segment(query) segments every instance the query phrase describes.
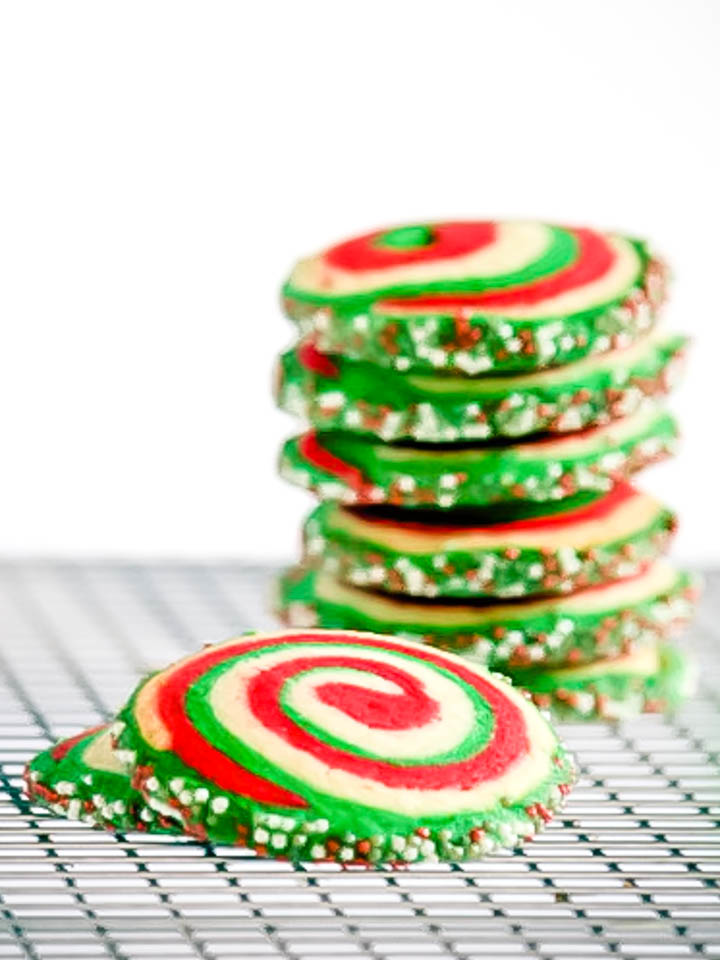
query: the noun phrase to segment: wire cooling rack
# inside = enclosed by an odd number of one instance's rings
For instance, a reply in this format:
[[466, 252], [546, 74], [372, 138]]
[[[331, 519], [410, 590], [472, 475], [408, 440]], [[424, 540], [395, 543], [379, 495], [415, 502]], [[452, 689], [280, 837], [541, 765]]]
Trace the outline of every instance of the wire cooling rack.
[[654, 715], [617, 726], [566, 725], [563, 734], [582, 762], [583, 776], [562, 816], [525, 850], [475, 864], [414, 866], [402, 871], [366, 872], [326, 864], [301, 868], [259, 859], [242, 851], [137, 835], [114, 836], [43, 814], [22, 798], [20, 777], [26, 758], [52, 741], [110, 717], [140, 674], [202, 644], [246, 629], [273, 625], [265, 613], [271, 570], [229, 565], [23, 563], [0, 566], [0, 737], [0, 957], [138, 960], [166, 958], [314, 960], [531, 957], [544, 958], [654, 958], [720, 955], [720, 682], [719, 574], [708, 576], [704, 606], [690, 638], [702, 666], [702, 692], [672, 720]]

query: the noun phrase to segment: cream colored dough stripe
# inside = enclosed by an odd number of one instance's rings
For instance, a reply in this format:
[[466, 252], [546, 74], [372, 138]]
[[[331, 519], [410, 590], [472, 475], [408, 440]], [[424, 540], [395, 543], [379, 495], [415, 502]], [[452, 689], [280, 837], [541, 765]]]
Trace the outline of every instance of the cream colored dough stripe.
[[498, 548], [509, 545], [532, 548], [587, 547], [619, 540], [650, 525], [657, 516], [660, 506], [652, 497], [639, 493], [601, 518], [571, 525], [567, 527], [551, 527], [520, 530], [515, 532], [508, 530], [494, 532], [488, 527], [479, 532], [471, 529], [448, 532], [433, 532], [431, 527], [425, 532], [407, 529], [402, 526], [364, 520], [338, 507], [333, 513], [331, 527], [333, 531], [341, 531], [375, 544], [401, 552], [420, 554], [458, 550], [474, 550]]
[[378, 620], [389, 623], [435, 627], [480, 628], [484, 623], [528, 617], [553, 610], [559, 613], [589, 613], [620, 608], [664, 592], [676, 582], [676, 575], [672, 567], [659, 560], [640, 576], [631, 580], [617, 582], [606, 588], [585, 590], [569, 596], [548, 598], [531, 602], [524, 601], [520, 604], [494, 604], [488, 607], [465, 604], [421, 604], [370, 593], [341, 583], [329, 574], [321, 573], [316, 576], [315, 589], [319, 599], [358, 610]]
[[490, 377], [451, 377], [439, 375], [429, 376], [410, 375], [406, 378], [414, 387], [425, 392], [438, 393], [463, 393], [467, 395], [509, 393], [516, 391], [560, 384], [565, 384], [580, 387], [584, 378], [598, 371], [606, 371], [610, 373], [633, 366], [667, 336], [654, 331], [631, 346], [599, 356], [590, 356], [571, 364], [522, 376]]
[[601, 676], [627, 674], [642, 676], [649, 676], [654, 674], [660, 669], [660, 659], [658, 649], [655, 644], [648, 644], [637, 648], [632, 653], [615, 658], [602, 659], [580, 667], [572, 667], [553, 670], [549, 672], [554, 679], [581, 680]]
[[117, 758], [111, 748], [112, 734], [109, 726], [107, 730], [92, 739], [83, 752], [83, 762], [89, 767], [96, 770], [124, 775], [128, 772]]
[[[598, 448], [601, 443], [612, 445], [619, 444], [647, 428], [658, 415], [658, 408], [649, 402], [638, 413], [577, 436], [570, 434], [530, 443], [519, 443], [512, 446], [513, 455], [527, 460], [542, 459], [564, 456], [581, 455]], [[446, 461], [456, 464], [460, 459], [471, 462], [496, 457], [498, 450], [464, 447], [434, 451], [420, 450], [413, 448], [378, 443], [372, 445], [373, 452], [378, 459], [392, 463], [409, 463], [431, 459], [439, 463]]]

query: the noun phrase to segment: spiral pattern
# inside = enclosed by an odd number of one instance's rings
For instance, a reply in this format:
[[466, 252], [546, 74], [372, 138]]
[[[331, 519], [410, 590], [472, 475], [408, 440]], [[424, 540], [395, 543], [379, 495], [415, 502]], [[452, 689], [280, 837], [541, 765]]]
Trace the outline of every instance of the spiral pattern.
[[325, 631], [309, 631], [240, 639], [203, 650], [146, 681], [134, 699], [134, 721], [145, 743], [157, 751], [170, 752], [205, 783], [252, 806], [284, 808], [302, 816], [322, 809], [325, 816], [357, 804], [399, 818], [441, 817], [490, 811], [497, 803], [517, 803], [554, 775], [553, 756], [558, 747], [554, 734], [532, 705], [511, 687], [472, 663], [410, 643], [369, 634]]
[[342, 304], [345, 299], [379, 301], [380, 310], [420, 311], [458, 310], [537, 318], [582, 312], [620, 299], [642, 280], [649, 260], [641, 244], [626, 238], [583, 228], [569, 228], [530, 222], [474, 222], [433, 223], [372, 232], [339, 244], [297, 265], [286, 287], [287, 296], [301, 300]]

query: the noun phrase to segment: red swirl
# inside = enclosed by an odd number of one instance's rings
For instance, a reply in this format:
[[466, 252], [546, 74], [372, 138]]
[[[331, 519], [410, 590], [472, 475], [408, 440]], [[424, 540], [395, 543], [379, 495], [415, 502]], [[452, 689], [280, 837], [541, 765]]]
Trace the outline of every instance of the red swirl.
[[[478, 783], [497, 778], [528, 751], [529, 745], [523, 713], [496, 685], [459, 663], [451, 662], [427, 649], [412, 649], [412, 657], [451, 672], [481, 695], [494, 715], [494, 726], [489, 740], [481, 751], [467, 760], [440, 765], [408, 766], [352, 755], [323, 742], [292, 722], [281, 710], [279, 695], [283, 683], [298, 672], [320, 666], [359, 668], [397, 682], [397, 677], [403, 675], [402, 694], [389, 696], [397, 703], [416, 698], [419, 688], [401, 671], [380, 663], [344, 655], [295, 659], [265, 670], [250, 682], [248, 693], [251, 709], [261, 723], [297, 748], [309, 753], [331, 766], [395, 787], [441, 789], [450, 787], [468, 789]], [[256, 774], [211, 744], [194, 725], [187, 713], [186, 701], [189, 689], [198, 678], [219, 663], [278, 644], [278, 637], [255, 640], [250, 639], [212, 649], [168, 673], [158, 693], [159, 714], [172, 739], [172, 749], [181, 761], [222, 789], [259, 802], [294, 808], [307, 806], [304, 798]], [[344, 683], [348, 714], [376, 724], [390, 723], [388, 694], [368, 700], [368, 692]], [[387, 640], [324, 633], [294, 635], [290, 644], [326, 644], [332, 642], [408, 654], [409, 647]], [[433, 708], [424, 691], [415, 708], [403, 702], [396, 723], [411, 725], [428, 717]], [[321, 696], [335, 700], [340, 690], [330, 683]], [[370, 716], [363, 715], [363, 707], [370, 708]]]
[[447, 259], [467, 255], [492, 243], [496, 237], [496, 224], [489, 222], [447, 222], [428, 225], [431, 233], [431, 241], [421, 246], [413, 247], [398, 247], [382, 244], [382, 238], [388, 231], [378, 230], [338, 244], [325, 252], [324, 259], [331, 267], [354, 272], [383, 269], [441, 259]]
[[513, 287], [501, 289], [490, 289], [480, 292], [462, 292], [430, 294], [416, 297], [383, 299], [382, 307], [416, 308], [420, 309], [459, 308], [469, 306], [495, 307], [530, 306], [600, 279], [609, 271], [616, 259], [616, 255], [606, 238], [597, 232], [583, 228], [568, 230], [578, 241], [578, 254], [572, 263], [550, 275]]

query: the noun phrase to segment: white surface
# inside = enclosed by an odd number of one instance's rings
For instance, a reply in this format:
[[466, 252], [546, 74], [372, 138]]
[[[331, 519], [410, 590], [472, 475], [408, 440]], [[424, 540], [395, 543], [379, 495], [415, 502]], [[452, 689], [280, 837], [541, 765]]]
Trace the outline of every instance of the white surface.
[[0, 310], [3, 323], [0, 375], [3, 449], [0, 552], [291, 555], [307, 498], [274, 478], [278, 443], [294, 426], [272, 407], [269, 379], [273, 357], [291, 336], [277, 306], [277, 288], [295, 257], [356, 231], [391, 222], [448, 216], [517, 216], [596, 224], [650, 236], [674, 263], [676, 282], [669, 319], [697, 337], [690, 377], [675, 405], [685, 419], [686, 443], [680, 460], [647, 475], [642, 483], [680, 507], [684, 518], [677, 554], [707, 561], [720, 558], [715, 472], [720, 344], [717, 301], [720, 143], [717, 125], [719, 4], [706, 2], [394, 2], [101, 2], [4, 3], [0, 9]]

